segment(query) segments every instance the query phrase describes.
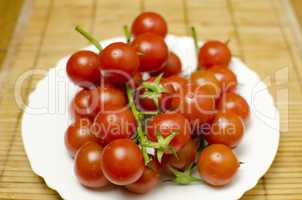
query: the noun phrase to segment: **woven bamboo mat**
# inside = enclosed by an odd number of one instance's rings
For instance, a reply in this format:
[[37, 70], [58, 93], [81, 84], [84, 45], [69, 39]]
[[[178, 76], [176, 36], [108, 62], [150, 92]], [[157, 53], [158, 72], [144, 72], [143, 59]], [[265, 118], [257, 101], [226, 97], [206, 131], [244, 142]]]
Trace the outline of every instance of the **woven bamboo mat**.
[[[21, 74], [31, 69], [47, 69], [55, 64], [58, 59], [88, 44], [72, 29], [77, 24], [81, 24], [99, 38], [103, 39], [122, 34], [122, 25], [127, 24], [142, 10], [153, 10], [162, 13], [169, 23], [170, 33], [178, 35], [189, 35], [189, 27], [193, 26], [197, 28], [200, 39], [215, 39], [226, 40], [230, 34], [233, 34], [230, 45], [234, 53], [242, 59], [268, 83], [281, 113], [281, 140], [278, 155], [271, 168], [259, 182], [257, 186], [246, 194], [242, 199], [254, 199], [277, 200], [290, 199], [295, 200], [302, 199], [302, 137], [301, 132], [302, 109], [299, 104], [302, 100], [302, 65], [301, 54], [302, 42], [299, 29], [287, 0], [149, 0], [34, 0], [25, 1], [20, 19], [4, 64], [0, 69], [0, 199], [60, 199], [57, 193], [49, 189], [40, 178], [33, 173], [26, 158], [20, 135], [20, 124], [23, 111], [17, 106], [14, 95], [15, 82]], [[41, 77], [34, 76], [23, 84], [22, 93], [25, 99]]]

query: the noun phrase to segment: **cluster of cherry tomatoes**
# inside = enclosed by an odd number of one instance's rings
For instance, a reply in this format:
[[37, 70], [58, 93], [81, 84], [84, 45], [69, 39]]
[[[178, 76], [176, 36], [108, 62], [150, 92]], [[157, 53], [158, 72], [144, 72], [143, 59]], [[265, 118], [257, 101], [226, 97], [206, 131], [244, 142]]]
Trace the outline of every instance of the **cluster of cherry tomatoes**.
[[[198, 69], [188, 77], [181, 76], [182, 66], [180, 58], [168, 48], [164, 40], [168, 30], [166, 21], [159, 14], [151, 12], [143, 12], [132, 23], [131, 34], [125, 26], [126, 42], [115, 42], [103, 48], [91, 35], [79, 27], [76, 29], [97, 47], [100, 53], [84, 50], [74, 53], [69, 59], [67, 65], [67, 73], [70, 79], [82, 89], [73, 98], [70, 109], [75, 122], [68, 127], [65, 136], [65, 143], [70, 155], [75, 159], [75, 173], [80, 183], [88, 188], [100, 188], [110, 183], [119, 186], [123, 186], [128, 190], [135, 193], [146, 193], [155, 187], [160, 181], [160, 175], [165, 174], [170, 180], [180, 184], [188, 184], [202, 181], [213, 186], [222, 186], [231, 182], [239, 167], [240, 163], [232, 150], [240, 143], [244, 133], [245, 121], [249, 115], [249, 107], [244, 98], [235, 93], [237, 82], [236, 76], [228, 67], [231, 60], [231, 52], [226, 43], [218, 41], [208, 41], [202, 47], [198, 46], [195, 29], [191, 29], [198, 57]], [[201, 177], [192, 176], [192, 171], [196, 167]]]

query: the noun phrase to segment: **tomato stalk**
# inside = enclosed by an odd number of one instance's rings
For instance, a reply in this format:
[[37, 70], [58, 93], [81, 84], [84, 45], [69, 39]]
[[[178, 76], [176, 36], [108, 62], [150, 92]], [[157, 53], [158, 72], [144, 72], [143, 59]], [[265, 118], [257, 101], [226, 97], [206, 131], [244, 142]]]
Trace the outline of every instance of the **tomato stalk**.
[[142, 95], [142, 98], [148, 98], [152, 99], [152, 100], [156, 106], [159, 111], [159, 98], [161, 94], [166, 92], [165, 88], [160, 84], [160, 81], [163, 75], [163, 74], [158, 75], [154, 81], [155, 82], [144, 82], [143, 85], [144, 88], [148, 90]]
[[178, 184], [185, 185], [192, 184], [190, 183], [196, 182], [200, 182], [203, 180], [192, 175], [193, 164], [187, 168], [184, 172], [180, 171], [177, 170], [170, 166], [169, 167], [169, 168], [174, 175], [175, 175], [175, 179], [173, 181]]
[[197, 53], [199, 48], [197, 35], [195, 27], [191, 27], [192, 36], [194, 43], [194, 45], [195, 47]]
[[142, 114], [138, 111], [136, 107], [133, 99], [134, 93], [132, 89], [127, 85], [126, 86], [127, 95], [131, 111], [132, 111], [137, 123], [137, 130], [138, 140], [141, 145], [141, 148], [143, 155], [145, 163], [146, 166], [151, 160], [148, 153], [147, 152], [146, 146], [143, 144], [145, 144], [147, 139], [143, 131], [143, 128], [141, 123], [142, 119]]
[[127, 25], [124, 25], [123, 28], [127, 43], [130, 43], [131, 39], [131, 33], [130, 33]]
[[98, 41], [94, 38], [93, 38], [91, 34], [84, 30], [81, 26], [77, 25], [75, 28], [75, 30], [81, 34], [83, 36], [91, 43], [100, 51], [102, 51], [103, 48], [102, 47]]

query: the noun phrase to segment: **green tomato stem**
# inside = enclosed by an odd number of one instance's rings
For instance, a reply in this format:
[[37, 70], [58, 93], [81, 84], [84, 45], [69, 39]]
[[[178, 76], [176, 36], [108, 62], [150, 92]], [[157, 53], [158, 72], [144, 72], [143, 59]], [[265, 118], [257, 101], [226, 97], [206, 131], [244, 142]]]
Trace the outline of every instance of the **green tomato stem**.
[[91, 34], [84, 30], [81, 26], [77, 25], [75, 28], [75, 30], [81, 34], [83, 36], [91, 43], [100, 51], [102, 51], [103, 48], [102, 47], [98, 41], [94, 38], [93, 38]]
[[127, 43], [130, 43], [131, 39], [131, 33], [130, 33], [127, 25], [124, 25], [123, 28]]
[[141, 145], [141, 148], [145, 163], [146, 166], [150, 161], [151, 160], [148, 153], [147, 152], [146, 145], [145, 145], [147, 141], [146, 140], [145, 133], [144, 135], [142, 124], [141, 125], [142, 116], [140, 112], [137, 109], [133, 100], [133, 90], [127, 85], [126, 84], [127, 95], [129, 103], [131, 110], [133, 113], [137, 123], [137, 130], [138, 140]]
[[197, 53], [199, 48], [197, 35], [195, 27], [191, 27], [193, 42], [194, 40], [194, 44], [196, 51]]

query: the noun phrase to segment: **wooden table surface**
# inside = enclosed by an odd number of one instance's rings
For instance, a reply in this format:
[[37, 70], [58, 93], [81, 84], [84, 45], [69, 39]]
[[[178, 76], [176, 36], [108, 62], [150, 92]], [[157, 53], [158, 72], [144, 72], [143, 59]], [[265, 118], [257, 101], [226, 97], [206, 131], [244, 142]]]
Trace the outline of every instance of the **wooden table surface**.
[[[302, 199], [302, 144], [301, 125], [302, 109], [300, 105], [302, 101], [302, 62], [301, 58], [302, 42], [300, 29], [292, 10], [287, 0], [148, 0], [107, 0], [25, 0], [14, 33], [7, 49], [5, 48], [6, 56], [0, 71], [0, 199], [60, 199], [57, 193], [48, 188], [41, 179], [32, 172], [25, 154], [20, 134], [20, 123], [22, 119], [22, 110], [16, 104], [14, 93], [15, 81], [25, 72], [32, 69], [48, 69], [54, 65], [58, 59], [88, 44], [73, 29], [76, 24], [80, 24], [101, 39], [122, 35], [122, 26], [129, 23], [140, 12], [144, 10], [151, 10], [159, 12], [166, 18], [169, 24], [169, 33], [178, 35], [189, 35], [189, 27], [193, 26], [197, 28], [199, 38], [204, 40], [211, 39], [226, 40], [231, 33], [233, 35], [230, 45], [234, 53], [244, 61], [266, 81], [278, 107], [281, 114], [281, 139], [278, 154], [271, 168], [253, 189], [245, 194], [242, 199], [250, 199], [281, 200], [286, 199], [297, 200]], [[22, 95], [24, 100], [42, 77], [34, 76], [24, 82], [22, 89]]]

